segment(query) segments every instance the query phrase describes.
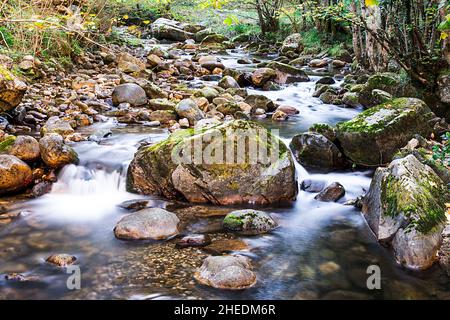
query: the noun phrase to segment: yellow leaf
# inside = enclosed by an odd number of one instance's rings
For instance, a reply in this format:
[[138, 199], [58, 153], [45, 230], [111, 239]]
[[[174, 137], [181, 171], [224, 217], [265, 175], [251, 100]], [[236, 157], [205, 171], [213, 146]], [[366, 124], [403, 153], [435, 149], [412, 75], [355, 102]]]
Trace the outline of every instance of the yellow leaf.
[[367, 7], [369, 7], [373, 6], [378, 5], [378, 0], [365, 0], [365, 3]]
[[151, 22], [149, 20], [146, 20], [142, 22], [147, 25], [148, 24]]
[[124, 19], [126, 20], [130, 18], [129, 17], [128, 15], [124, 15], [123, 18]]
[[445, 32], [441, 32], [440, 39], [442, 40], [444, 40], [450, 35]]

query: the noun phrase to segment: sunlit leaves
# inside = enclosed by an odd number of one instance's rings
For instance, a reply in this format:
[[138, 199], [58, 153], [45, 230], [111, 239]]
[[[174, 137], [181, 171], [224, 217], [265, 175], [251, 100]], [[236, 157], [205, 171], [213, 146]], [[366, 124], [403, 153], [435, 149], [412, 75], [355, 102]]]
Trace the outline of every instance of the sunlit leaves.
[[378, 0], [365, 0], [365, 3], [367, 7], [375, 6], [379, 4]]
[[235, 25], [239, 24], [239, 20], [237, 16], [235, 15], [228, 15], [224, 21], [223, 22], [225, 25], [230, 26], [234, 24]]

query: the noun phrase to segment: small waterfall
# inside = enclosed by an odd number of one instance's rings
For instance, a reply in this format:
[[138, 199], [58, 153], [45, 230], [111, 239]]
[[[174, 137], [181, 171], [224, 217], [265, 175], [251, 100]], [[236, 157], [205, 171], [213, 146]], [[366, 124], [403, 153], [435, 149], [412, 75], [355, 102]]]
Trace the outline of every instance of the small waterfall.
[[67, 194], [83, 196], [84, 195], [94, 195], [121, 193], [126, 191], [126, 176], [119, 170], [115, 170], [111, 172], [104, 170], [91, 169], [81, 166], [70, 165], [65, 167], [59, 175], [58, 182], [53, 185], [51, 194]]

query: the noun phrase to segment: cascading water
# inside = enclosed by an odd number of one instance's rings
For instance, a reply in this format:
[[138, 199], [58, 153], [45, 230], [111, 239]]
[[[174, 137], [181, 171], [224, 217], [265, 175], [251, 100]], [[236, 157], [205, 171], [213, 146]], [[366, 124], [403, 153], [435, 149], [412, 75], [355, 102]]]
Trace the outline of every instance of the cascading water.
[[[98, 143], [89, 141], [77, 143], [75, 147], [80, 159], [80, 164], [67, 166], [61, 172], [50, 193], [38, 199], [21, 203], [23, 217], [0, 231], [0, 273], [17, 272], [39, 275], [38, 286], [24, 284], [21, 288], [14, 287], [0, 275], [0, 297], [44, 299], [158, 298], [261, 299], [313, 299], [326, 297], [403, 299], [412, 297], [429, 298], [443, 291], [437, 279], [420, 279], [397, 268], [391, 254], [377, 243], [358, 210], [342, 203], [364, 193], [370, 183], [371, 172], [352, 171], [325, 173], [309, 172], [296, 162], [297, 175], [300, 183], [303, 179], [323, 180], [326, 185], [336, 181], [346, 188], [346, 196], [337, 203], [320, 202], [314, 199], [316, 194], [300, 191], [296, 201], [288, 205], [260, 208], [274, 214], [281, 227], [272, 233], [256, 237], [243, 237], [252, 250], [240, 253], [252, 256], [259, 279], [256, 288], [242, 292], [228, 292], [208, 290], [192, 281], [192, 273], [204, 257], [199, 249], [176, 249], [172, 242], [126, 242], [114, 238], [113, 229], [119, 219], [128, 212], [118, 207], [121, 202], [141, 197], [125, 191], [126, 170], [141, 141], [156, 142], [168, 136], [167, 130], [146, 128], [141, 126], [119, 127], [116, 123], [109, 122], [86, 128], [93, 131], [111, 129], [114, 134]], [[337, 122], [352, 118], [359, 110], [324, 104], [312, 95], [317, 77], [312, 77], [312, 81], [291, 85], [279, 91], [266, 91], [249, 90], [249, 93], [263, 94], [281, 104], [291, 105], [299, 110], [299, 114], [282, 123], [266, 119], [257, 119], [269, 129], [278, 129], [278, 136], [288, 145], [294, 135], [306, 131], [312, 123], [323, 122], [333, 125]], [[171, 203], [171, 211], [187, 215], [193, 212], [200, 215], [183, 226], [183, 232], [216, 234], [221, 228], [223, 211], [237, 209]], [[54, 253], [76, 254], [83, 273], [82, 291], [68, 291], [66, 285], [67, 275], [45, 266], [44, 259]], [[369, 292], [365, 286], [367, 277], [366, 267], [373, 264], [380, 265], [383, 273], [383, 291]], [[229, 56], [221, 56], [226, 66], [238, 67], [237, 59], [249, 57], [241, 52], [230, 52]]]

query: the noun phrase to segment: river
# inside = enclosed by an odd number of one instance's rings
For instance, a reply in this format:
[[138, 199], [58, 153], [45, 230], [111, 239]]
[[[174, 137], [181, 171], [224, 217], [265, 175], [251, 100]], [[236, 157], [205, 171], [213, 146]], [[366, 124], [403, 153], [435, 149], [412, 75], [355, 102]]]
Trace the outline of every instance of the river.
[[[128, 212], [117, 206], [124, 201], [144, 197], [126, 192], [126, 169], [142, 141], [155, 142], [167, 138], [168, 130], [135, 125], [121, 125], [112, 120], [83, 129], [85, 133], [109, 129], [113, 134], [100, 142], [85, 141], [73, 145], [80, 157], [80, 164], [67, 166], [59, 174], [58, 180], [49, 194], [34, 200], [18, 200], [13, 210], [22, 212], [20, 218], [0, 229], [0, 299], [295, 299], [407, 299], [414, 298], [433, 299], [448, 296], [446, 286], [448, 281], [436, 267], [426, 272], [418, 273], [407, 271], [397, 265], [388, 249], [379, 245], [358, 210], [343, 203], [366, 193], [373, 171], [348, 171], [324, 173], [310, 172], [297, 163], [297, 173], [299, 182], [307, 178], [341, 183], [346, 189], [346, 196], [337, 203], [327, 203], [314, 200], [314, 194], [300, 191], [296, 201], [288, 206], [274, 206], [260, 208], [272, 213], [281, 226], [271, 234], [242, 238], [250, 248], [239, 253], [252, 258], [258, 278], [257, 286], [241, 291], [221, 291], [198, 285], [192, 276], [195, 269], [207, 255], [198, 248], [176, 249], [173, 240], [162, 242], [128, 242], [115, 239], [113, 232], [114, 225]], [[285, 122], [274, 122], [270, 119], [256, 119], [269, 128], [278, 130], [280, 138], [287, 144], [293, 136], [306, 130], [315, 122], [332, 124], [354, 117], [360, 110], [324, 104], [312, 95], [318, 76], [311, 76], [312, 81], [289, 85], [280, 91], [258, 92], [272, 99], [297, 108], [300, 112]], [[230, 237], [220, 231], [221, 214], [237, 208], [219, 208], [212, 206], [193, 206], [152, 198], [149, 205], [167, 208], [183, 215], [183, 234], [195, 233], [209, 233], [218, 239]], [[54, 253], [68, 253], [76, 256], [81, 270], [81, 290], [68, 290], [66, 284], [69, 274], [45, 263], [45, 258]], [[366, 283], [368, 276], [366, 270], [371, 265], [381, 266], [382, 288], [378, 290], [368, 290]], [[230, 51], [219, 56], [227, 67], [244, 67], [236, 63], [237, 59], [248, 56], [240, 51]], [[38, 277], [34, 281], [18, 282], [4, 280], [4, 275], [12, 272]]]

